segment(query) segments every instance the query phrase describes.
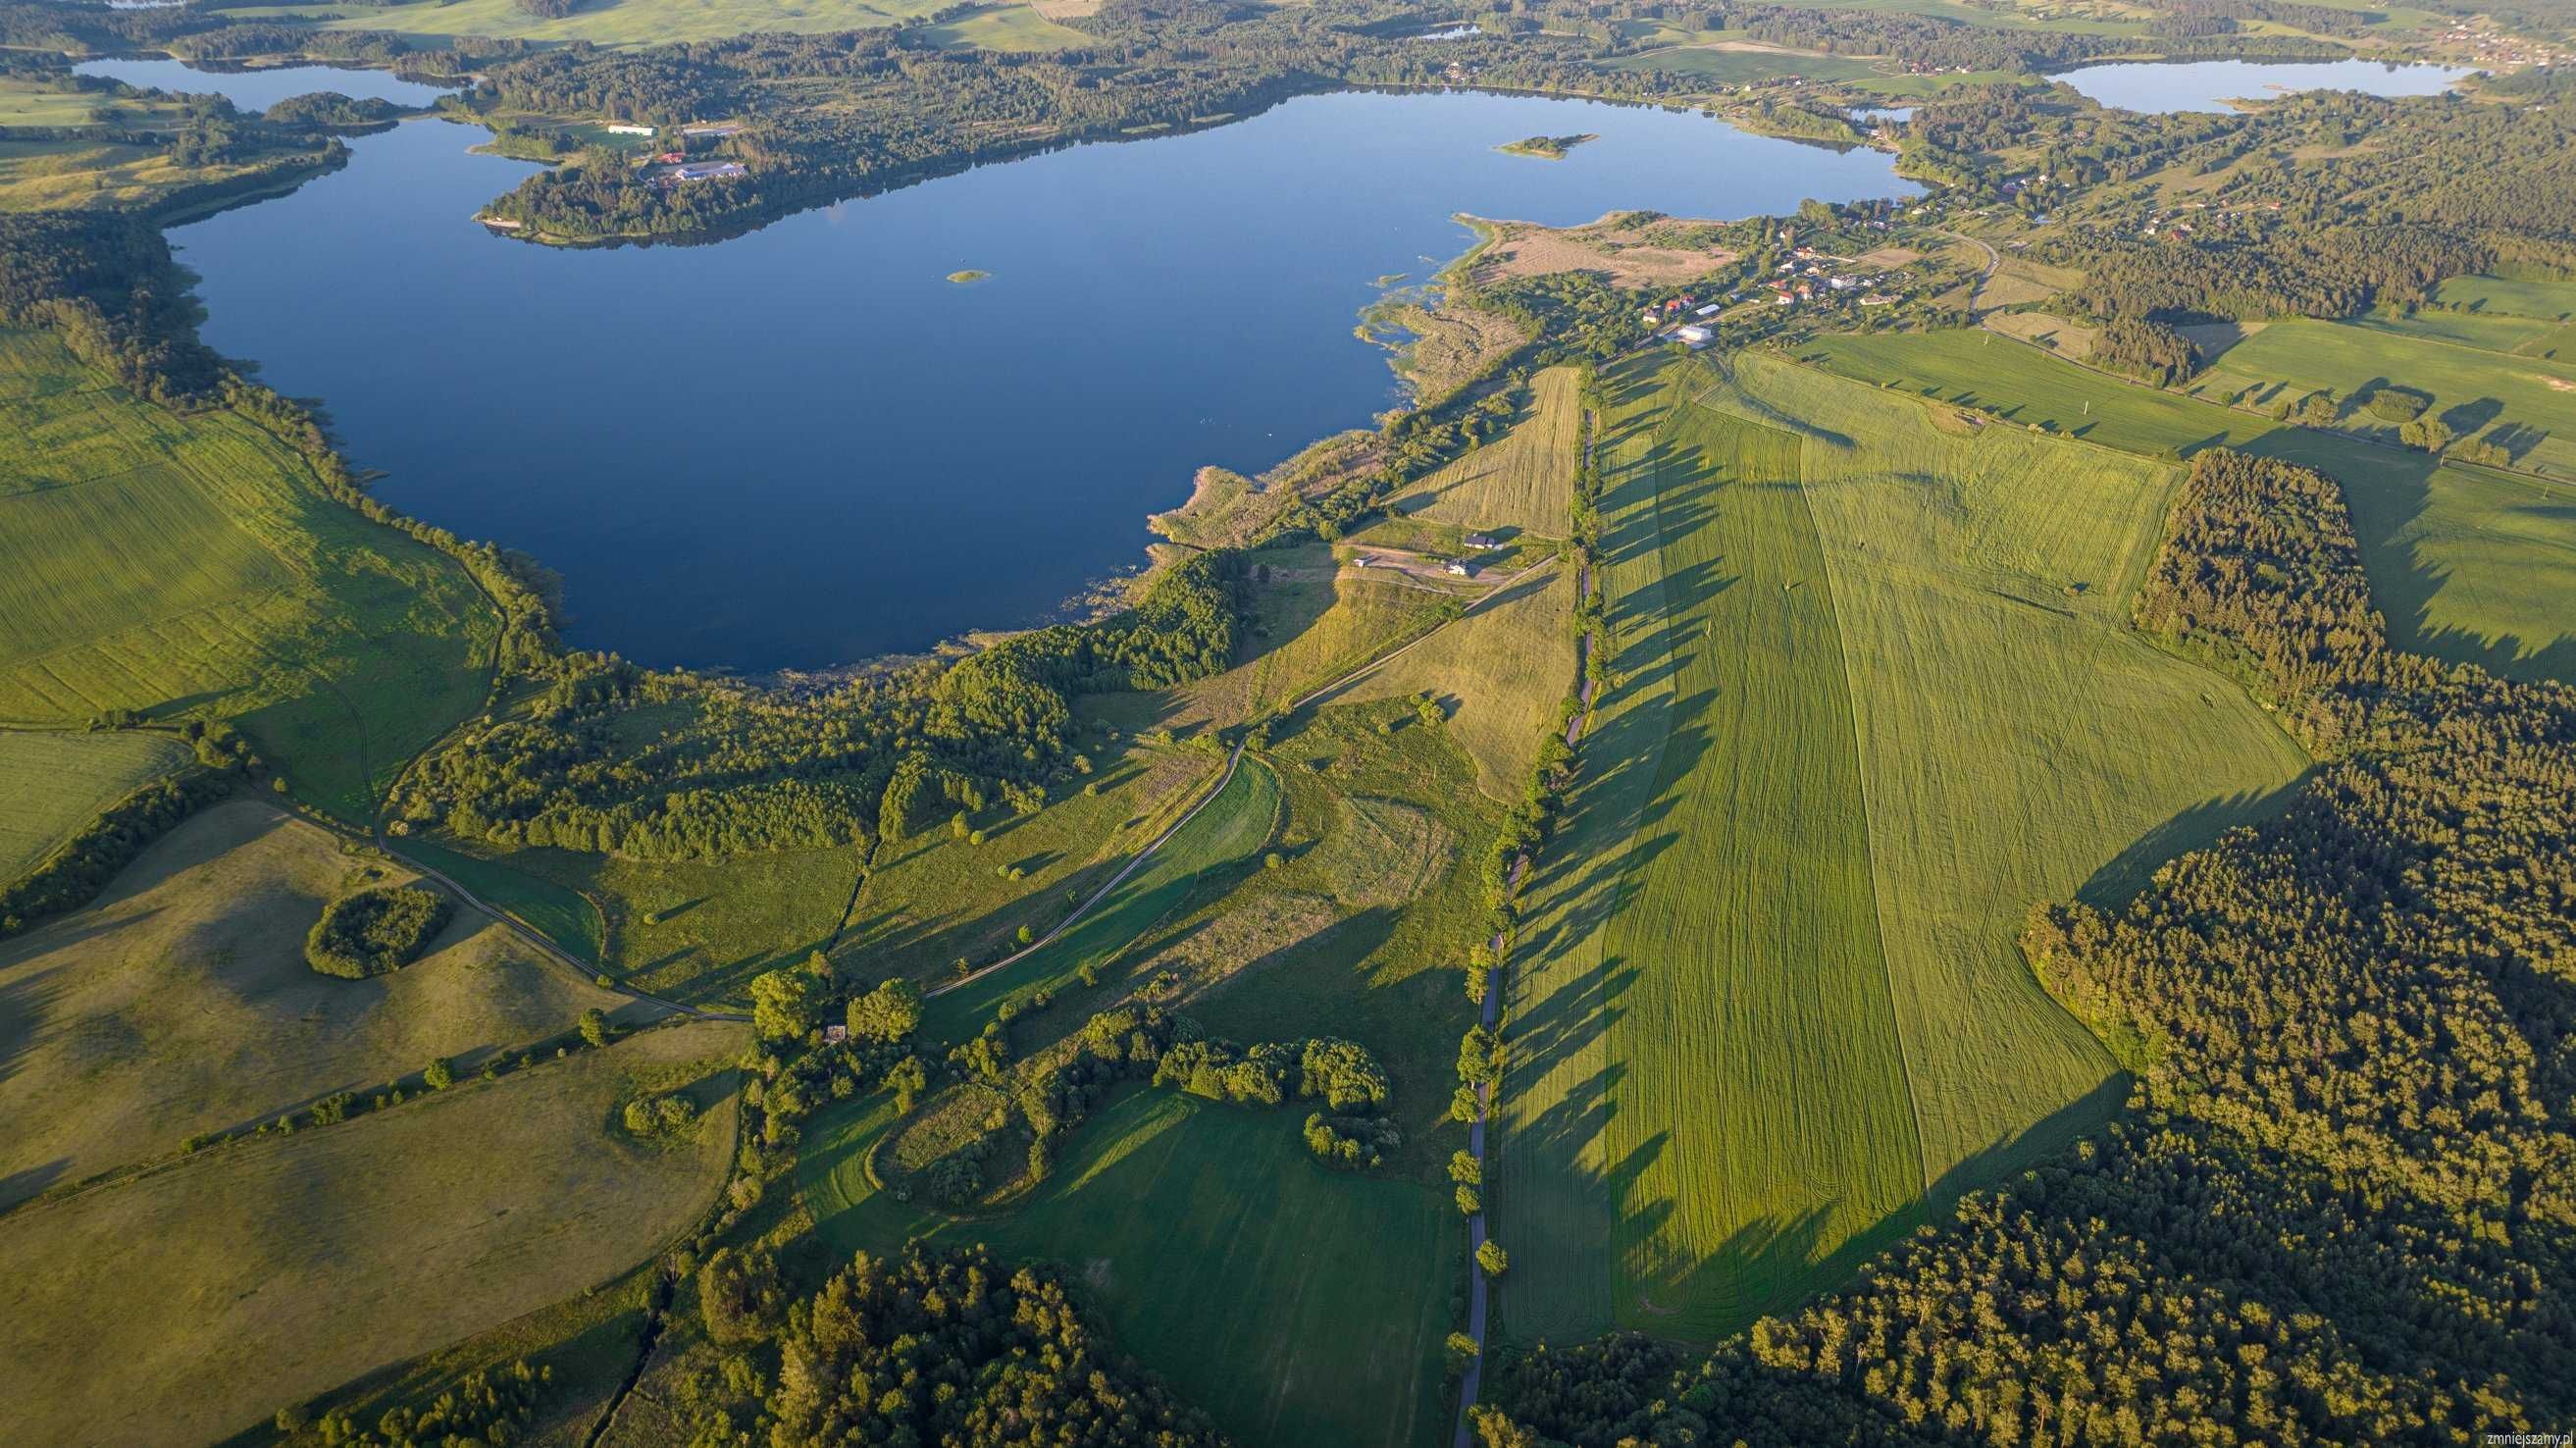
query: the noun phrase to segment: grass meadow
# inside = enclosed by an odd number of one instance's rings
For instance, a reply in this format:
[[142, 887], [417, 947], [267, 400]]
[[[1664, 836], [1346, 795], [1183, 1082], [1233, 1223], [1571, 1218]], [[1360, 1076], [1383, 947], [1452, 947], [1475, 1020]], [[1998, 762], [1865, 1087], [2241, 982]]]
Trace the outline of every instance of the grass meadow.
[[1246, 758], [1220, 793], [1095, 909], [1051, 943], [1012, 965], [933, 998], [924, 1028], [935, 1039], [962, 1040], [976, 1033], [1003, 1000], [1068, 990], [1086, 965], [1106, 970], [1141, 937], [1209, 891], [1222, 894], [1233, 873], [1245, 868], [1277, 831], [1281, 809], [1280, 783], [1275, 772], [1260, 760]]
[[0, 884], [18, 879], [67, 838], [91, 822], [104, 808], [146, 783], [182, 768], [194, 758], [187, 746], [162, 735], [132, 732], [86, 734], [0, 732], [0, 797], [8, 806], [0, 815]]
[[[508, 0], [417, 0], [413, 3], [375, 6], [324, 3], [259, 7], [241, 14], [310, 21], [325, 29], [387, 31], [433, 41], [460, 35], [549, 42], [587, 41], [602, 46], [654, 46], [713, 40], [746, 33], [821, 34], [889, 26], [924, 17], [940, 7], [931, 0], [624, 0], [552, 18], [532, 14]], [[1044, 29], [1055, 29], [1030, 11], [1028, 22], [987, 21], [1004, 48], [1023, 49]], [[942, 29], [968, 28], [987, 11]], [[1023, 6], [1007, 3], [995, 9], [1016, 10]]]
[[2257, 388], [2260, 402], [2327, 389], [2346, 405], [2345, 427], [2386, 427], [2355, 408], [2372, 391], [2390, 385], [2430, 396], [2428, 414], [2440, 417], [2462, 438], [2502, 429], [2515, 466], [2562, 480], [2576, 480], [2576, 363], [2501, 352], [2406, 330], [2412, 323], [2371, 326], [2297, 318], [2271, 323], [2224, 352], [2189, 387], [2194, 393], [2222, 401]]
[[1578, 374], [1568, 366], [1540, 370], [1531, 380], [1532, 397], [1506, 434], [1418, 480], [1388, 504], [1406, 517], [1477, 531], [1562, 538], [1568, 533], [1581, 414]]
[[[450, 1090], [342, 1124], [221, 1147], [113, 1187], [29, 1205], [0, 1220], [0, 1385], [29, 1441], [196, 1445], [248, 1427], [279, 1408], [618, 1278], [690, 1225], [708, 1205], [734, 1146], [727, 1064], [745, 1041], [741, 1027], [703, 1022], [651, 1032], [486, 1082], [464, 1078]], [[708, 1107], [694, 1141], [668, 1150], [631, 1143], [608, 1126], [631, 1095], [692, 1087]]]
[[220, 411], [184, 415], [124, 394], [46, 335], [0, 330], [0, 721], [79, 723], [113, 707], [164, 717], [219, 716], [239, 722], [302, 797], [350, 819], [364, 819], [401, 764], [482, 703], [496, 623], [488, 602], [453, 561], [397, 532], [368, 522], [318, 493], [301, 459], [244, 419]]
[[2351, 507], [2373, 592], [2399, 646], [2453, 661], [2476, 663], [2513, 678], [2576, 680], [2576, 488], [2479, 467], [2441, 462], [2419, 452], [2377, 445], [2342, 434], [2293, 427], [2175, 393], [2125, 384], [1975, 330], [1922, 334], [1830, 337], [1809, 344], [1804, 356], [1831, 371], [1932, 401], [1992, 409], [2006, 419], [2150, 457], [2186, 456], [2202, 447], [2223, 445], [2303, 463], [2339, 480]]
[[1500, 1120], [1496, 1233], [1507, 1248], [1530, 1247], [1500, 1295], [1505, 1337], [1562, 1339], [1618, 1327], [1706, 1342], [1825, 1287], [1959, 1190], [1996, 1178], [2117, 1104], [2112, 1061], [2031, 982], [2012, 941], [2029, 905], [2084, 889], [2118, 891], [2152, 863], [2263, 807], [2306, 761], [2237, 689], [2127, 637], [2126, 598], [2157, 541], [2175, 469], [2028, 433], [1952, 425], [1811, 369], [1748, 356], [1732, 378], [1701, 362], [1642, 361], [1625, 377], [1605, 435], [1605, 559], [1615, 680], [1595, 719], [1566, 827], [1527, 886], [1506, 1028], [1512, 1050]]
[[1574, 686], [1578, 664], [1573, 625], [1577, 574], [1571, 566], [1561, 566], [1507, 586], [1502, 596], [1472, 614], [1460, 618], [1331, 697], [1333, 702], [1359, 702], [1430, 694], [1448, 713], [1447, 729], [1475, 762], [1477, 785], [1493, 798], [1516, 801], [1559, 705]]
[[470, 1072], [494, 1054], [570, 1032], [582, 1010], [596, 1005], [624, 1024], [642, 1020], [641, 1008], [546, 964], [486, 916], [463, 909], [420, 959], [391, 975], [353, 981], [319, 974], [304, 961], [304, 937], [330, 898], [363, 867], [326, 832], [247, 801], [206, 810], [157, 842], [96, 903], [0, 947], [0, 1056], [12, 1064], [0, 1081], [0, 1109], [16, 1124], [0, 1151], [0, 1207], [121, 1166], [174, 1153], [188, 1135], [254, 1126], [340, 1090], [372, 1093], [443, 1058]]
[[1243, 1110], [1141, 1088], [1097, 1114], [1032, 1198], [1005, 1215], [965, 1221], [917, 1209], [873, 1188], [864, 1159], [893, 1116], [885, 1097], [846, 1102], [812, 1124], [798, 1176], [818, 1230], [839, 1252], [896, 1250], [908, 1237], [986, 1242], [1007, 1259], [1043, 1258], [1063, 1264], [1100, 1307], [1117, 1339], [1245, 1445], [1427, 1445], [1445, 1440], [1449, 1421], [1439, 1355], [1452, 1319], [1462, 1235], [1446, 1191], [1420, 1182], [1334, 1172], [1309, 1159], [1297, 1138], [1298, 1112]]

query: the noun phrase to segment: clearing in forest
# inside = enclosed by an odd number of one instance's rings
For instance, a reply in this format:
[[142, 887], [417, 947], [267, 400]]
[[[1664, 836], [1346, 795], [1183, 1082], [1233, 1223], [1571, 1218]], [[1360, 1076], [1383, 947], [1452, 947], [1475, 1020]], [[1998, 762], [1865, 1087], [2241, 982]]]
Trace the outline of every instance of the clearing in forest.
[[2116, 1103], [2112, 1063], [2084, 1030], [2033, 986], [2012, 942], [2031, 903], [2133, 882], [2146, 853], [2182, 849], [2262, 804], [2305, 760], [2238, 689], [2128, 637], [2125, 598], [2153, 548], [2173, 479], [2171, 468], [2004, 430], [1947, 432], [1868, 389], [1770, 359], [1742, 358], [1742, 374], [1657, 358], [1622, 374], [1605, 435], [1605, 549], [1616, 679], [1595, 720], [1568, 820], [1528, 886], [1506, 1025], [1511, 1051], [1499, 1138], [1498, 1238], [1517, 1255], [1501, 1304], [1508, 1337], [1561, 1339], [1618, 1327], [1704, 1342], [1830, 1285], [1938, 1203], [2047, 1149]]
[[[2220, 444], [2313, 467], [2343, 485], [2376, 604], [2386, 616], [2395, 646], [2517, 678], [2576, 680], [2576, 487], [2447, 461], [2413, 450], [2271, 421], [2267, 416], [2104, 377], [1986, 332], [1942, 332], [1818, 338], [1803, 355], [1835, 373], [1939, 403], [1984, 410], [2018, 427], [2031, 426], [2151, 457], [2171, 458]], [[1954, 415], [1950, 420], [1963, 429], [1995, 426], [1991, 419]]]
[[[277, 1409], [611, 1280], [663, 1247], [707, 1209], [733, 1151], [732, 1063], [747, 1039], [741, 1026], [693, 1022], [585, 1051], [327, 1126], [225, 1146], [121, 1185], [22, 1208], [0, 1220], [0, 1386], [27, 1441], [200, 1445], [264, 1423]], [[630, 1140], [615, 1124], [626, 1099], [686, 1092], [704, 1112], [687, 1138], [668, 1144]]]
[[16, 881], [66, 839], [91, 823], [103, 809], [151, 780], [170, 774], [194, 757], [186, 746], [164, 735], [130, 732], [76, 734], [62, 733], [0, 732], [0, 830], [0, 886]]
[[304, 460], [246, 419], [222, 409], [183, 414], [125, 393], [45, 334], [0, 329], [0, 720], [81, 724], [110, 708], [234, 719], [304, 796], [349, 818], [363, 818], [401, 764], [482, 703], [496, 621], [489, 603], [457, 563], [394, 529], [371, 523], [321, 493]]
[[[0, 1052], [12, 1065], [0, 1082], [0, 1111], [16, 1124], [0, 1151], [0, 1206], [125, 1164], [171, 1154], [192, 1134], [257, 1126], [341, 1090], [373, 1094], [443, 1058], [470, 1072], [496, 1053], [570, 1033], [583, 1009], [598, 1006], [623, 1023], [652, 1013], [536, 958], [529, 948], [478, 912], [464, 908], [418, 960], [391, 974], [357, 981], [322, 975], [305, 963], [304, 939], [328, 900], [370, 865], [343, 854], [332, 835], [256, 803], [220, 804], [177, 827], [122, 873], [99, 902], [0, 946], [0, 996], [22, 1004], [0, 1018]], [[388, 868], [365, 883], [402, 883], [409, 872]]]

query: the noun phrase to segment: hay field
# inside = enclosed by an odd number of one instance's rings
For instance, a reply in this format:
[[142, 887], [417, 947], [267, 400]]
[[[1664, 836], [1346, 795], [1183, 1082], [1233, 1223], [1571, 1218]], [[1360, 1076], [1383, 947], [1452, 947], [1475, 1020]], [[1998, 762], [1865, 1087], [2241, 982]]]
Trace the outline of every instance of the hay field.
[[0, 825], [0, 883], [16, 880], [65, 839], [92, 821], [104, 808], [140, 786], [185, 766], [194, 756], [186, 746], [165, 736], [141, 733], [60, 734], [0, 731]]
[[2293, 427], [2174, 393], [2119, 382], [1976, 331], [1823, 338], [1803, 355], [1830, 371], [1927, 400], [1995, 408], [2007, 419], [2148, 456], [2172, 456], [2219, 444], [2286, 458], [2338, 479], [2351, 506], [2374, 596], [2399, 647], [2525, 679], [2576, 680], [2576, 487], [2458, 464], [2340, 434]]
[[[23, 1208], [0, 1220], [0, 1384], [27, 1441], [196, 1445], [248, 1428], [277, 1409], [617, 1277], [690, 1225], [709, 1202], [734, 1145], [729, 1065], [745, 1039], [741, 1027], [702, 1023], [656, 1031], [487, 1082], [468, 1080], [426, 1099], [336, 1125], [219, 1149], [117, 1187]], [[612, 1136], [608, 1124], [632, 1093], [686, 1088], [708, 1108], [693, 1142], [667, 1151]]]
[[1822, 1289], [1959, 1190], [1996, 1178], [2116, 1104], [2110, 1058], [2030, 982], [2012, 942], [2028, 906], [2087, 886], [2106, 891], [2264, 804], [2305, 762], [2237, 689], [2127, 638], [2126, 598], [2159, 536], [2172, 468], [2002, 428], [1945, 430], [1873, 391], [1782, 362], [1746, 357], [1732, 378], [1705, 361], [1635, 363], [1605, 431], [1607, 560], [1616, 678], [1592, 729], [1566, 827], [1529, 882], [1506, 1019], [1511, 1058], [1499, 1121], [1498, 1239], [1545, 1245], [1501, 1294], [1505, 1335], [1559, 1339], [1619, 1327], [1705, 1342]]
[[1576, 580], [1574, 568], [1561, 566], [1514, 583], [1489, 605], [1451, 623], [1330, 698], [1332, 703], [1354, 703], [1431, 694], [1448, 712], [1447, 732], [1475, 763], [1477, 785], [1496, 800], [1517, 800], [1560, 702], [1573, 689], [1578, 666], [1572, 627]]
[[1558, 539], [1568, 534], [1580, 416], [1579, 381], [1573, 368], [1558, 365], [1541, 371], [1531, 378], [1532, 398], [1504, 436], [1420, 479], [1391, 501], [1390, 508], [1406, 516], [1478, 531], [1527, 533]]
[[0, 521], [0, 720], [80, 723], [109, 708], [235, 719], [305, 797], [348, 818], [364, 818], [401, 763], [482, 702], [496, 622], [487, 600], [453, 561], [393, 530], [369, 523], [316, 491], [302, 460], [246, 420], [220, 410], [183, 415], [123, 393], [43, 334], [0, 330]]
[[341, 1089], [371, 1093], [442, 1058], [474, 1070], [491, 1054], [570, 1032], [582, 1010], [596, 1005], [626, 1024], [647, 1019], [644, 1010], [544, 962], [485, 916], [463, 909], [420, 960], [390, 975], [355, 981], [319, 975], [303, 959], [304, 934], [361, 862], [342, 853], [331, 835], [250, 801], [221, 804], [184, 823], [146, 851], [95, 904], [1, 945], [0, 1052], [12, 1064], [0, 1081], [0, 1111], [16, 1124], [0, 1149], [0, 1207], [112, 1168], [174, 1152], [188, 1135], [260, 1124]]

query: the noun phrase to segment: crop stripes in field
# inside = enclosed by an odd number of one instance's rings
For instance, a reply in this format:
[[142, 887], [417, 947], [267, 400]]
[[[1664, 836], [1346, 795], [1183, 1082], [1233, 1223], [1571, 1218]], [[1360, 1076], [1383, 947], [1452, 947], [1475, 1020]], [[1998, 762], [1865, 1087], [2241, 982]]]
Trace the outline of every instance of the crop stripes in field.
[[1870, 796], [1869, 774], [1858, 714], [1865, 694], [1862, 682], [1852, 674], [1850, 652], [1844, 637], [1839, 590], [1836, 583], [1832, 549], [1828, 546], [1805, 478], [1804, 454], [1813, 439], [1802, 436], [1799, 443], [1800, 475], [1792, 484], [1811, 531], [1816, 535], [1823, 564], [1824, 592], [1838, 666], [1845, 680], [1856, 786], [1862, 820], [1861, 840], [1868, 857], [1872, 917], [1880, 947], [1877, 953], [1882, 992], [1905, 1080], [1905, 1091], [1912, 1118], [1917, 1179], [1927, 1193], [1931, 1190], [1930, 1167], [1923, 1145], [1926, 1133], [1919, 1079], [1914, 1060], [1916, 1051], [1903, 1014], [1895, 1008], [1895, 983], [1885, 943], [1888, 936], [1879, 870], [1876, 820]]

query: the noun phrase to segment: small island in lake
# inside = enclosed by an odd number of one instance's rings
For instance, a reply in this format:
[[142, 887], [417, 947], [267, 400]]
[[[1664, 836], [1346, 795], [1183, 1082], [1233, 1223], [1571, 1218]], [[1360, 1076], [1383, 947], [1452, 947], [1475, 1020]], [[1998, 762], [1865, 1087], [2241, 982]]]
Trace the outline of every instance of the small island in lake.
[[958, 284], [971, 284], [988, 279], [991, 274], [987, 271], [975, 269], [962, 269], [947, 274], [946, 281]]
[[1560, 136], [1532, 136], [1495, 148], [1506, 154], [1536, 157], [1546, 159], [1563, 159], [1574, 147], [1600, 139], [1596, 133]]

